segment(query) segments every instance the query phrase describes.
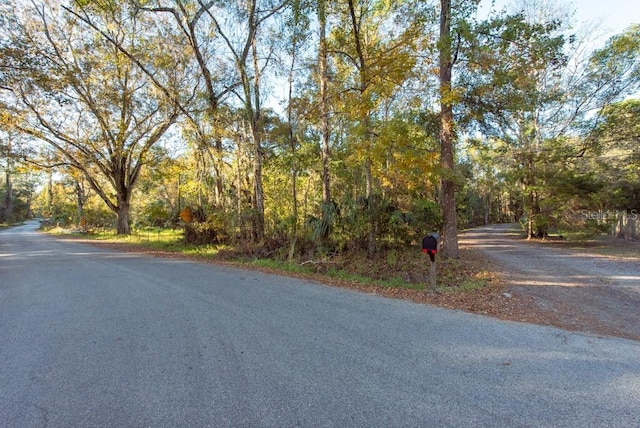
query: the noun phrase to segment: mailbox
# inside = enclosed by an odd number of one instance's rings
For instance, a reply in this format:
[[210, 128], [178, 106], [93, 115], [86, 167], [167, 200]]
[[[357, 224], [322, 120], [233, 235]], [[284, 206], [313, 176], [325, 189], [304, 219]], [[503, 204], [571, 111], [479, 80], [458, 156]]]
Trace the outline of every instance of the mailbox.
[[422, 252], [429, 254], [431, 261], [435, 261], [435, 255], [438, 249], [438, 242], [440, 238], [439, 233], [433, 232], [423, 238], [422, 243]]

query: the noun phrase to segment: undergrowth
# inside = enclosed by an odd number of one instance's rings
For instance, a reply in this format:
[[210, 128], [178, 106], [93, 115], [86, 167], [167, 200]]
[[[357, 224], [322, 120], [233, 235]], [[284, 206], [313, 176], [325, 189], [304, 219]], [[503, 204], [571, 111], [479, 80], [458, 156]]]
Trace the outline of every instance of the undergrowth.
[[[300, 259], [291, 261], [282, 259], [281, 252], [273, 252], [272, 256], [265, 256], [264, 248], [250, 243], [236, 246], [210, 244], [198, 245], [183, 243], [182, 231], [169, 229], [147, 229], [134, 232], [130, 235], [117, 235], [112, 231], [94, 231], [90, 233], [71, 233], [67, 230], [53, 229], [52, 233], [80, 239], [123, 245], [129, 248], [177, 254], [192, 258], [234, 263], [275, 273], [291, 274], [313, 278], [319, 280], [327, 279], [363, 287], [377, 287], [392, 289], [419, 290], [427, 288], [430, 265], [429, 259], [417, 245], [380, 251], [375, 257], [369, 257], [365, 251], [355, 250], [319, 255], [315, 258]], [[483, 260], [478, 259], [477, 254], [470, 250], [461, 249], [461, 259], [443, 259], [438, 257], [436, 264], [437, 288], [440, 292], [468, 292], [487, 287], [495, 278], [487, 271]]]

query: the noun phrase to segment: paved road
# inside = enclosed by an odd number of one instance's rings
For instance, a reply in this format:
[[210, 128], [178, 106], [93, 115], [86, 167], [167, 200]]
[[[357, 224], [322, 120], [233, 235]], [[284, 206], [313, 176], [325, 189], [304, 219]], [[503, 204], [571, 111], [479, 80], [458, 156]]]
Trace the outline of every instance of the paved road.
[[275, 276], [211, 265], [142, 256], [54, 240], [33, 232], [34, 224], [0, 232], [0, 427], [292, 427], [388, 427], [399, 426], [430, 427], [623, 427], [640, 426], [640, 342], [575, 334], [556, 329], [502, 321]]

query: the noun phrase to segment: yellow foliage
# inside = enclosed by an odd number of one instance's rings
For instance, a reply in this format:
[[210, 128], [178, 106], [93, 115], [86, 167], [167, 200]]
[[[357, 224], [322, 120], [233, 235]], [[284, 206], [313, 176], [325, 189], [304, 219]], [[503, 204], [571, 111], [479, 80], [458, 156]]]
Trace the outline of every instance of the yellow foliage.
[[180, 218], [186, 223], [190, 223], [194, 221], [194, 215], [190, 207], [185, 207], [180, 213]]

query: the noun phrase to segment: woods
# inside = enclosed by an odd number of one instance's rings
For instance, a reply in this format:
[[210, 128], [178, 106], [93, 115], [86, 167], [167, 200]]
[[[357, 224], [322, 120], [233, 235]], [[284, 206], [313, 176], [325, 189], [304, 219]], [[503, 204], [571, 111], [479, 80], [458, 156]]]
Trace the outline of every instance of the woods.
[[4, 178], [0, 187], [0, 221], [11, 221], [37, 214], [65, 224], [115, 228], [120, 235], [142, 227], [185, 227], [185, 239], [202, 244], [251, 245], [282, 258], [294, 259], [359, 249], [371, 256], [386, 250], [416, 244], [428, 231], [442, 232], [445, 257], [458, 258], [457, 233], [463, 227], [499, 221], [520, 221], [531, 238], [550, 234], [606, 231], [613, 219], [583, 214], [608, 211], [634, 217], [640, 210], [640, 25], [632, 25], [598, 46], [554, 8], [533, 10], [524, 3], [482, 16], [478, 1], [284, 0], [214, 1], [194, 0], [32, 0], [2, 4], [0, 51], [0, 166]]

